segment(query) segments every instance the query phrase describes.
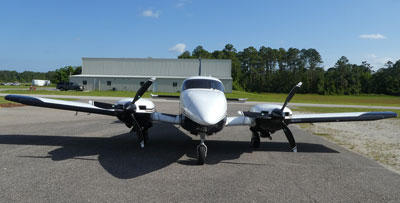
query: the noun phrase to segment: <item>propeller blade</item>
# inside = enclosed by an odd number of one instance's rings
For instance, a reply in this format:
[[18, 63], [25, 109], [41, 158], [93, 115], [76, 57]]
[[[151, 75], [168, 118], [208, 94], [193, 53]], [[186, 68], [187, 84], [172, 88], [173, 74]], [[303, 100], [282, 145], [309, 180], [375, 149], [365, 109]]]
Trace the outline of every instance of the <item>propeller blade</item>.
[[290, 145], [293, 152], [297, 152], [297, 148], [295, 140], [292, 133], [284, 121], [282, 121], [282, 128], [288, 140]]
[[137, 92], [132, 102], [133, 104], [143, 96], [143, 95], [155, 80], [156, 78], [154, 77], [152, 78], [151, 78], [142, 85]]
[[133, 114], [132, 117], [133, 123], [133, 127], [131, 131], [133, 131], [133, 129], [138, 136], [140, 143], [141, 148], [144, 148], [144, 137], [143, 133], [139, 124], [135, 118]]
[[303, 82], [299, 82], [290, 92], [286, 99], [284, 104], [281, 109], [282, 113], [284, 109], [290, 101], [295, 94], [297, 90], [301, 87], [302, 83]]

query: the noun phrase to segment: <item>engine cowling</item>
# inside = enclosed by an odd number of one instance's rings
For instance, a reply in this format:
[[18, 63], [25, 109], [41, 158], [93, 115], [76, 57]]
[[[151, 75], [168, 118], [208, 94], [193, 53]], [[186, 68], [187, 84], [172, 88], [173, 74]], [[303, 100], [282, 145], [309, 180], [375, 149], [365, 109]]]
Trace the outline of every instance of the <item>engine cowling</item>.
[[[135, 105], [135, 112], [134, 116], [140, 126], [146, 129], [151, 128], [152, 124], [151, 114], [155, 112], [155, 106], [153, 102], [147, 99], [140, 98], [134, 105]], [[128, 128], [132, 128], [132, 117], [129, 115], [125, 115], [127, 114], [123, 113], [116, 116], [121, 121], [125, 123]], [[125, 98], [127, 99], [122, 99], [116, 102], [115, 106], [122, 109], [126, 106], [131, 104], [131, 103], [133, 99], [131, 98]]]

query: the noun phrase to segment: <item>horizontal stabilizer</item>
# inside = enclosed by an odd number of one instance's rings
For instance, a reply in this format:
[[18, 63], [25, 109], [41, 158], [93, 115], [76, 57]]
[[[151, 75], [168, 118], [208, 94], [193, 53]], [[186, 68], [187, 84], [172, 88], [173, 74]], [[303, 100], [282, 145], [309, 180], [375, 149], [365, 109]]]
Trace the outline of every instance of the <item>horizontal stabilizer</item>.
[[247, 101], [247, 98], [227, 98], [227, 101], [234, 102], [236, 102], [243, 103]]
[[[181, 96], [175, 95], [162, 95], [150, 94], [153, 99], [179, 99], [180, 97]], [[246, 99], [248, 98], [227, 98], [227, 101], [232, 102], [236, 102], [243, 103], [248, 100]]]
[[181, 96], [173, 95], [160, 95], [150, 94], [153, 99], [161, 98], [168, 99], [179, 99], [180, 97]]

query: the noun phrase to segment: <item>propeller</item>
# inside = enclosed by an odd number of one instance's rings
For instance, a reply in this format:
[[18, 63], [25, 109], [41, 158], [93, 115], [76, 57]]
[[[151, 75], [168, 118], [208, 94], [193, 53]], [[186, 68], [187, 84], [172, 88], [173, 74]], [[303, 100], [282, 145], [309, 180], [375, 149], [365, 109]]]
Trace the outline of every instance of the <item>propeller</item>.
[[299, 82], [296, 86], [293, 87], [286, 99], [284, 104], [281, 109], [275, 109], [271, 112], [272, 116], [278, 119], [281, 119], [281, 126], [288, 140], [290, 145], [293, 152], [297, 152], [297, 148], [295, 140], [292, 133], [285, 122], [284, 121], [284, 109], [293, 97], [298, 89], [301, 87], [302, 83], [303, 82]]
[[239, 112], [243, 115], [247, 117], [255, 118], [256, 119], [269, 120], [273, 121], [274, 124], [278, 124], [284, 132], [288, 140], [290, 145], [293, 152], [297, 152], [297, 148], [295, 140], [292, 133], [288, 127], [284, 120], [285, 117], [284, 110], [287, 105], [291, 100], [295, 94], [297, 90], [301, 87], [302, 83], [303, 82], [299, 82], [296, 86], [294, 86], [288, 95], [281, 109], [277, 108], [272, 110], [270, 114], [266, 114], [263, 112]]
[[154, 76], [153, 78], [151, 78], [142, 85], [136, 93], [136, 94], [133, 99], [132, 102], [128, 103], [125, 104], [122, 110], [119, 110], [119, 113], [128, 115], [130, 118], [128, 122], [132, 122], [128, 124], [134, 127], [132, 127], [131, 132], [135, 132], [138, 136], [140, 141], [140, 144], [141, 148], [144, 148], [144, 135], [142, 131], [141, 127], [138, 122], [135, 118], [134, 114], [136, 113], [136, 106], [135, 104], [143, 95], [155, 80]]
[[298, 89], [301, 87], [302, 83], [303, 82], [299, 82], [295, 87], [293, 87], [286, 99], [284, 104], [281, 109], [282, 113], [284, 109], [293, 97]]

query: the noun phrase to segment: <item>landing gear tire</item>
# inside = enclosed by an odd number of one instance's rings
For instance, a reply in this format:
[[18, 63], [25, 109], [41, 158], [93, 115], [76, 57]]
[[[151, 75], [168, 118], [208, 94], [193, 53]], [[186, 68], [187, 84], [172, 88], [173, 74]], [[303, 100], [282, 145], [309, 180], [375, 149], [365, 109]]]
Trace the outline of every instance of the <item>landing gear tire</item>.
[[251, 139], [251, 144], [253, 148], [259, 148], [260, 146], [260, 137], [257, 133], [256, 136], [254, 133]]
[[144, 143], [147, 144], [149, 143], [149, 136], [148, 132], [144, 132], [143, 134], [144, 138]]
[[197, 161], [198, 165], [203, 165], [205, 162], [205, 160], [207, 152], [207, 148], [204, 144], [200, 144], [199, 146], [198, 144], [197, 151]]

